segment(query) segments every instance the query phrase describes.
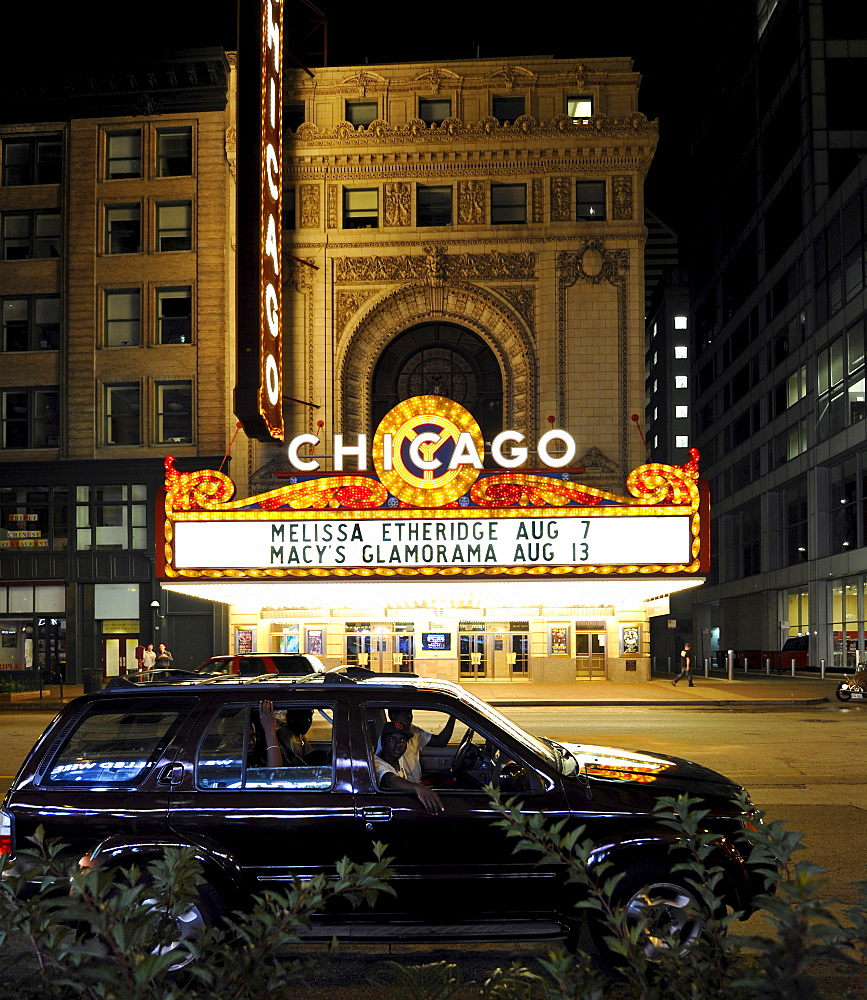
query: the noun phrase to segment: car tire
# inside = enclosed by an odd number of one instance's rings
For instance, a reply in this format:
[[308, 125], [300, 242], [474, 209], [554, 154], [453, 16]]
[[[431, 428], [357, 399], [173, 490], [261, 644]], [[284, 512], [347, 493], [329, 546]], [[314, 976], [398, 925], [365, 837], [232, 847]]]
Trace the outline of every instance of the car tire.
[[[199, 936], [205, 929], [216, 926], [224, 916], [229, 913], [221, 894], [210, 884], [204, 883], [197, 887], [197, 897], [184, 912], [178, 915], [176, 919], [177, 936], [171, 944], [154, 949], [154, 954], [164, 954], [176, 947], [179, 943]], [[194, 960], [190, 954], [179, 959], [177, 963], [170, 966], [168, 971], [175, 974], [183, 971]]]
[[847, 702], [851, 700], [851, 692], [848, 690], [842, 690], [838, 688], [835, 693], [838, 700], [842, 702]]
[[[710, 919], [700, 896], [680, 872], [672, 872], [661, 865], [632, 867], [619, 882], [612, 897], [612, 904], [622, 908], [626, 931], [632, 928], [642, 919], [647, 918], [646, 930], [638, 945], [648, 962], [658, 962], [673, 952], [679, 956], [686, 954], [701, 936]], [[614, 953], [604, 938], [612, 936], [611, 931], [597, 911], [590, 911], [587, 918], [590, 935], [602, 958], [610, 965], [624, 965], [624, 956]], [[678, 942], [673, 948], [672, 941]]]

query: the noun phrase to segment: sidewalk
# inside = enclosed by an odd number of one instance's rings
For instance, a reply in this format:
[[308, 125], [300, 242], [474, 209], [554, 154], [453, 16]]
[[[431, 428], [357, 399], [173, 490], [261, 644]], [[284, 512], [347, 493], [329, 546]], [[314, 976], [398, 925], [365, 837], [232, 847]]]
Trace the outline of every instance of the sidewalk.
[[[495, 706], [611, 706], [634, 705], [693, 708], [704, 707], [788, 704], [803, 705], [834, 701], [834, 692], [843, 675], [833, 674], [822, 680], [817, 674], [773, 675], [737, 672], [731, 682], [719, 675], [707, 677], [697, 673], [692, 689], [683, 680], [674, 688], [671, 683], [672, 675], [657, 674], [649, 682], [619, 683], [598, 680], [569, 683], [539, 683], [525, 680], [503, 681], [466, 681], [464, 686], [483, 700]], [[57, 712], [70, 698], [58, 699], [56, 690], [44, 698], [0, 704], [0, 712]]]

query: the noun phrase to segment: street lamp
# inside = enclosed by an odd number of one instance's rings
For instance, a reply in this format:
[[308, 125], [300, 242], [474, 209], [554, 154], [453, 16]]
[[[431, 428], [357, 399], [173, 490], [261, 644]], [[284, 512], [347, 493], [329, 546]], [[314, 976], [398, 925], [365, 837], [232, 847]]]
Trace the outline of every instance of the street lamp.
[[160, 626], [157, 622], [157, 618], [162, 619], [166, 618], [160, 611], [160, 602], [156, 600], [151, 602], [150, 606], [152, 610], [152, 627], [154, 632], [159, 631]]

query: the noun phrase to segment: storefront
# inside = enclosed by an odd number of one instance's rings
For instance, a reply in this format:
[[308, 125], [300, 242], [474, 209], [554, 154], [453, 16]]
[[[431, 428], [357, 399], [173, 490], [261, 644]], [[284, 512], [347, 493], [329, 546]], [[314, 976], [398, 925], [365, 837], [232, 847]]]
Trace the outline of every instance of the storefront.
[[[293, 438], [286, 449], [295, 473], [282, 488], [236, 501], [232, 480], [218, 472], [180, 473], [167, 458], [163, 537], [158, 542], [159, 572], [164, 589], [223, 603], [230, 609], [227, 645], [234, 651], [299, 651], [319, 654], [330, 667], [351, 662], [387, 672], [409, 671], [456, 680], [572, 681], [578, 679], [645, 679], [650, 676], [649, 618], [668, 611], [668, 594], [701, 584], [707, 567], [707, 493], [695, 461], [680, 468], [651, 463], [630, 473], [627, 497], [581, 485], [570, 434], [552, 429], [534, 445], [544, 467], [528, 471], [524, 436], [505, 430], [486, 447], [477, 423], [466, 410], [444, 397], [420, 396], [404, 401], [384, 416], [369, 446], [363, 434], [352, 444], [336, 436], [332, 472], [323, 472], [311, 454], [319, 443], [311, 434]], [[358, 467], [344, 472], [347, 457]]]

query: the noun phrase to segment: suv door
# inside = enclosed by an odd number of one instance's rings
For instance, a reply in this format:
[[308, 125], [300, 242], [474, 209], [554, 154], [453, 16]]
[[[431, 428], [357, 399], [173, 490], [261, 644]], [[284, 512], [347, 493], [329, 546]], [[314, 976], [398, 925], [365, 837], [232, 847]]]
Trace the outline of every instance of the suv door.
[[[251, 891], [321, 871], [333, 873], [337, 861], [346, 854], [346, 842], [355, 825], [354, 800], [349, 778], [346, 713], [335, 698], [304, 694], [293, 698], [290, 691], [259, 690], [253, 695], [223, 698], [205, 718], [185, 749], [185, 780], [173, 790], [169, 819], [176, 833], [210, 851], [232, 858]], [[262, 737], [258, 719], [260, 698], [272, 698], [279, 719], [284, 711], [312, 710], [314, 720], [306, 737], [308, 759], [303, 763], [293, 758], [288, 766], [269, 768], [256, 759], [255, 736]], [[368, 848], [359, 860], [370, 860], [373, 854]]]
[[[422, 750], [422, 760], [429, 760], [427, 781], [436, 789], [446, 810], [440, 815], [429, 815], [414, 795], [380, 789], [374, 779], [373, 758], [376, 747], [376, 729], [385, 718], [385, 704], [371, 701], [361, 707], [361, 717], [352, 728], [355, 789], [358, 818], [353, 843], [364, 844], [367, 838], [387, 843], [387, 855], [394, 859], [396, 897], [382, 897], [378, 907], [452, 920], [489, 916], [548, 916], [559, 907], [561, 878], [556, 868], [536, 866], [534, 854], [514, 852], [515, 842], [493, 825], [498, 816], [489, 799], [485, 785], [502, 786], [504, 797], [518, 797], [524, 812], [542, 812], [553, 823], [570, 812], [559, 778], [526, 747], [521, 747], [487, 721], [462, 707], [448, 746]], [[494, 768], [480, 771], [473, 780], [481, 782], [477, 787], [459, 787], [470, 782], [461, 774], [456, 780], [447, 773], [455, 754], [464, 739], [484, 755], [493, 754]], [[438, 733], [450, 714], [445, 706], [430, 706], [442, 711], [424, 713], [424, 704], [415, 703], [413, 724], [422, 722]], [[430, 775], [431, 768], [440, 770], [437, 776]]]

